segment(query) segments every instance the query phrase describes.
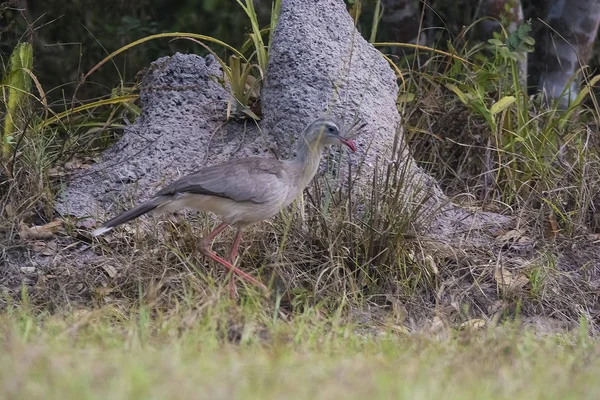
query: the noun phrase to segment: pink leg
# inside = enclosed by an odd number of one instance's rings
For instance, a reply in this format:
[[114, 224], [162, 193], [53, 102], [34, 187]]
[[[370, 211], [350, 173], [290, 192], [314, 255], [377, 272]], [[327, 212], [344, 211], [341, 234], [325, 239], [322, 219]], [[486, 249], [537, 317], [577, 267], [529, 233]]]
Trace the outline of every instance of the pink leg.
[[[265, 291], [269, 291], [266, 286], [250, 275], [242, 271], [235, 267], [229, 262], [220, 257], [210, 250], [209, 247], [212, 241], [216, 237], [225, 229], [228, 227], [228, 223], [221, 223], [205, 238], [202, 239], [200, 243], [200, 249], [203, 254], [223, 266], [230, 272], [237, 275], [251, 283], [259, 287]], [[234, 246], [237, 254], [237, 247], [234, 240]], [[232, 246], [232, 253], [234, 249]]]
[[[241, 235], [242, 233], [241, 228], [238, 228], [234, 240], [230, 253], [228, 260], [231, 264], [235, 266], [235, 259], [237, 256], [239, 245], [241, 241]], [[231, 298], [236, 298], [237, 294], [236, 291], [235, 280], [235, 276], [232, 274], [230, 278], [229, 285], [229, 290]]]
[[223, 223], [219, 224], [214, 230], [210, 232], [208, 236], [202, 239], [201, 245], [203, 244], [202, 241], [206, 243], [207, 247], [210, 246], [211, 242], [228, 227], [228, 224], [223, 222]]

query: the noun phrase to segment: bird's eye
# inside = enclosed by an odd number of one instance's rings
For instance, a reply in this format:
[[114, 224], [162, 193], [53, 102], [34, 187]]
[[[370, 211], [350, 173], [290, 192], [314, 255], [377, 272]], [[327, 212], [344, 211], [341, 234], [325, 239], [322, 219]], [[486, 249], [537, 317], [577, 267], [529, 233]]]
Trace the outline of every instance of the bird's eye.
[[328, 126], [327, 128], [327, 132], [332, 134], [335, 133], [335, 128], [332, 126]]

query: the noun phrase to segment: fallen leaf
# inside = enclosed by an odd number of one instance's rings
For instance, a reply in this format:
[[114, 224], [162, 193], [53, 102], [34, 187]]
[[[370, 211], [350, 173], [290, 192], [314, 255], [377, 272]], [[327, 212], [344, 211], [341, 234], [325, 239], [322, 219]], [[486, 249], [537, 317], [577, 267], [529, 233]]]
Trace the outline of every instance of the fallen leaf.
[[487, 309], [487, 314], [490, 315], [495, 313], [503, 309], [504, 305], [505, 305], [503, 300], [498, 300], [488, 306]]
[[526, 275], [522, 273], [514, 274], [502, 267], [496, 269], [494, 275], [495, 279], [498, 284], [503, 291], [506, 291], [514, 289], [521, 289], [529, 283], [529, 279]]
[[84, 161], [80, 159], [76, 158], [66, 162], [64, 165], [65, 170], [69, 170], [80, 169], [83, 167], [88, 168], [89, 166], [90, 165], [86, 165]]
[[487, 203], [482, 206], [482, 210], [485, 211], [497, 213], [501, 213], [502, 211], [502, 209], [499, 204], [495, 203]]
[[588, 235], [589, 240], [596, 241], [600, 241], [600, 233], [596, 233]]
[[29, 244], [33, 251], [34, 251], [37, 253], [39, 253], [43, 251], [46, 246], [46, 242], [42, 241], [34, 241]]
[[118, 272], [113, 266], [109, 265], [103, 265], [103, 267], [102, 267], [106, 273], [107, 273], [110, 278], [113, 278], [117, 276]]
[[58, 178], [63, 176], [67, 174], [63, 170], [59, 168], [54, 167], [56, 168], [51, 168], [48, 172], [48, 177], [51, 178]]
[[437, 334], [447, 330], [447, 324], [441, 317], [436, 315], [433, 320], [430, 327], [429, 328], [430, 333]]
[[80, 170], [84, 170], [90, 168], [92, 164], [87, 160], [77, 159], [77, 158], [67, 162], [63, 165], [58, 167], [51, 168], [48, 173], [49, 178], [56, 178], [64, 176], [74, 171]]
[[387, 326], [397, 333], [408, 335], [410, 332], [408, 328], [404, 326], [395, 324], [391, 325], [389, 325]]
[[496, 237], [496, 240], [502, 243], [504, 243], [514, 241], [519, 239], [523, 237], [524, 233], [523, 231], [516, 229], [514, 229]]
[[434, 259], [431, 255], [430, 256], [429, 254], [425, 256], [425, 261], [427, 262], [428, 266], [433, 274], [436, 275], [440, 274], [439, 273], [439, 270], [436, 263]]
[[534, 241], [528, 236], [521, 236], [517, 241], [517, 243], [522, 244], [526, 244], [531, 243]]
[[245, 90], [252, 90], [250, 94], [250, 99], [255, 99], [260, 97], [260, 94], [258, 88], [259, 86], [256, 84], [257, 80], [255, 77], [249, 74], [246, 78], [245, 86]]
[[62, 220], [55, 220], [45, 225], [28, 227], [25, 223], [21, 221], [20, 225], [19, 234], [22, 239], [44, 239], [51, 238], [59, 229], [63, 224]]
[[13, 206], [9, 204], [6, 204], [4, 208], [4, 210], [6, 215], [10, 220], [15, 214], [15, 210]]
[[478, 330], [485, 328], [486, 324], [487, 324], [485, 320], [481, 319], [472, 319], [465, 322], [460, 325], [460, 329], [471, 330], [473, 331]]
[[506, 231], [500, 228], [491, 228], [490, 231], [491, 231], [491, 235], [495, 238], [497, 238], [507, 233], [506, 232]]
[[557, 221], [556, 222], [556, 217], [552, 214], [551, 214], [546, 222], [544, 232], [546, 237], [551, 238], [555, 238], [558, 234], [560, 232], [560, 228]]
[[47, 242], [38, 240], [31, 243], [31, 248], [37, 253], [44, 256], [51, 256], [56, 254], [57, 249], [57, 245], [55, 241]]
[[99, 296], [102, 297], [104, 297], [110, 294], [116, 290], [112, 287], [98, 287], [94, 289], [94, 293]]
[[77, 309], [73, 311], [73, 316], [77, 319], [85, 319], [89, 318], [92, 314], [92, 312], [90, 310], [86, 309]]
[[78, 220], [75, 224], [76, 227], [82, 229], [90, 229], [98, 225], [98, 221], [95, 220], [97, 219], [91, 218], [83, 218], [85, 219]]

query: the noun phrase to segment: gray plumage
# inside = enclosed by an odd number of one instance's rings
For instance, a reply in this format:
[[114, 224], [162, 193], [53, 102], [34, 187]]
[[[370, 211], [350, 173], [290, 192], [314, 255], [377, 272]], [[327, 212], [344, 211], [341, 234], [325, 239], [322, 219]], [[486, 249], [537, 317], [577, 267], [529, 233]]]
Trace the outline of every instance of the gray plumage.
[[306, 128], [300, 137], [295, 158], [285, 161], [258, 157], [248, 157], [205, 168], [183, 177], [160, 190], [152, 199], [133, 208], [108, 221], [93, 232], [94, 237], [100, 235], [119, 225], [127, 222], [151, 211], [160, 213], [184, 208], [188, 208], [211, 212], [221, 216], [224, 222], [230, 225], [237, 225], [239, 229], [246, 225], [270, 218], [292, 202], [308, 184], [317, 172], [324, 148], [329, 145], [344, 144], [354, 151], [356, 150], [353, 141], [342, 137], [337, 124], [332, 119], [325, 118], [314, 121]]

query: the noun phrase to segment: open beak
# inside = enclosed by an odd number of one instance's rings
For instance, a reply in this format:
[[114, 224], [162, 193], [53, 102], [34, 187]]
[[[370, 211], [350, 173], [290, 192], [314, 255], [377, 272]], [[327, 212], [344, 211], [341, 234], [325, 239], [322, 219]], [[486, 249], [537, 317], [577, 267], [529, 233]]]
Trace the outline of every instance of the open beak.
[[354, 141], [351, 139], [340, 138], [341, 143], [345, 145], [351, 149], [353, 151], [351, 152], [356, 152], [357, 149]]

